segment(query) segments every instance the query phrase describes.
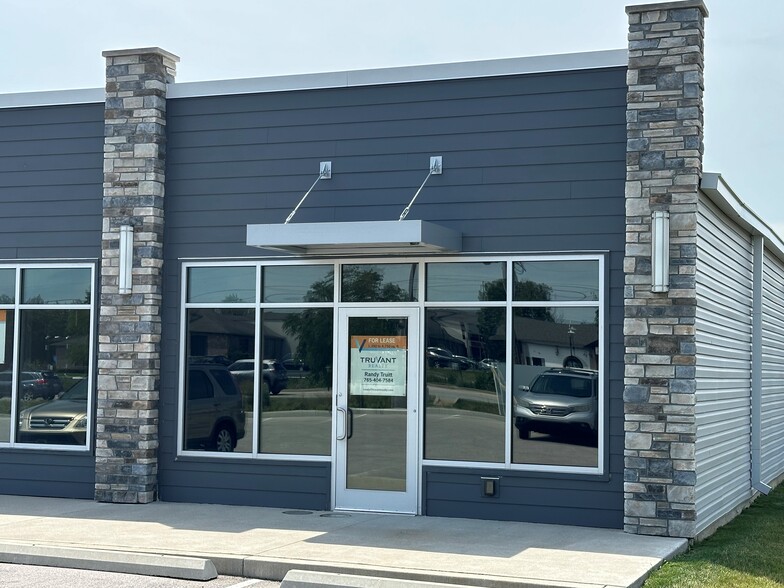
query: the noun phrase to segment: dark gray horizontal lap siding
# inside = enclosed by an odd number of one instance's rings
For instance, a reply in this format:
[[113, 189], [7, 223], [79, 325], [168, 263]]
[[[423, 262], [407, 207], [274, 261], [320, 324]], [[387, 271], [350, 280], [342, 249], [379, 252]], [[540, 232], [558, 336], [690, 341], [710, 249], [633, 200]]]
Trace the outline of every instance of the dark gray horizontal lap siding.
[[103, 106], [99, 104], [8, 109], [0, 109], [0, 203], [2, 210], [0, 217], [0, 251], [7, 253], [2, 258], [99, 258], [100, 249], [103, 166]]
[[191, 460], [178, 461], [176, 468], [162, 469], [159, 479], [161, 501], [192, 502], [289, 508], [293, 507], [320, 510], [329, 510], [331, 468], [328, 463], [274, 462], [250, 462], [234, 463], [224, 460]]
[[626, 71], [615, 69], [393, 85], [169, 100], [168, 107], [164, 327], [162, 406], [161, 495], [178, 499], [315, 508], [314, 501], [329, 506], [329, 467], [317, 474], [300, 463], [282, 465], [235, 460], [176, 460], [177, 371], [180, 336], [180, 258], [243, 257], [266, 254], [245, 246], [246, 224], [282, 222], [317, 176], [319, 161], [332, 160], [333, 177], [318, 184], [292, 222], [395, 220], [426, 176], [431, 155], [443, 155], [444, 175], [430, 177], [408, 218], [437, 222], [463, 232], [463, 250], [480, 252], [608, 250], [609, 434], [605, 476], [552, 476], [504, 471], [501, 496], [494, 502], [482, 498], [476, 483], [483, 470], [428, 467], [424, 481], [425, 514], [569, 522], [615, 527], [622, 526], [623, 428], [622, 401], [623, 375], [623, 283]]
[[[209, 242], [222, 240], [205, 235], [203, 220], [189, 214], [246, 211], [237, 224], [243, 231], [247, 222], [281, 222], [314, 179], [319, 160], [333, 160], [333, 179], [320, 184], [298, 214], [297, 221], [395, 219], [424, 177], [431, 154], [444, 156], [445, 174], [431, 179], [409, 218], [452, 220], [477, 220], [472, 208], [478, 200], [493, 210], [496, 202], [515, 201], [517, 212], [500, 209], [496, 218], [539, 219], [540, 210], [526, 210], [539, 200], [541, 209], [550, 206], [553, 218], [577, 204], [569, 201], [582, 197], [590, 181], [606, 186], [605, 198], [617, 198], [624, 178], [618, 172], [625, 159], [625, 89], [622, 69], [378, 87], [171, 100], [168, 107], [167, 226], [196, 230]], [[595, 230], [606, 232], [614, 214], [589, 206], [590, 211], [576, 210], [572, 217], [590, 216]], [[233, 255], [247, 255], [242, 244]], [[603, 197], [588, 188], [588, 198]], [[214, 255], [232, 255], [221, 248]], [[450, 219], [441, 218], [448, 207]]]
[[94, 495], [94, 456], [88, 453], [77, 453], [29, 451], [15, 451], [0, 449], [0, 494], [70, 498], [92, 499]]
[[[427, 514], [434, 516], [457, 516], [503, 520], [524, 520], [528, 522], [618, 528], [623, 524], [623, 514], [618, 511], [617, 495], [600, 489], [583, 488], [579, 493], [579, 498], [575, 499], [574, 480], [551, 477], [529, 477], [525, 479], [505, 471], [486, 470], [479, 472], [425, 468], [426, 492], [424, 498]], [[496, 497], [480, 498], [482, 490], [482, 477], [498, 477]], [[459, 509], [466, 509], [461, 515]]]
[[[101, 248], [102, 185], [103, 175], [103, 106], [99, 104], [85, 105], [0, 109], [0, 262], [64, 259], [98, 259]], [[0, 449], [0, 493], [24, 495], [88, 498], [94, 497], [94, 456], [89, 453], [14, 450]]]

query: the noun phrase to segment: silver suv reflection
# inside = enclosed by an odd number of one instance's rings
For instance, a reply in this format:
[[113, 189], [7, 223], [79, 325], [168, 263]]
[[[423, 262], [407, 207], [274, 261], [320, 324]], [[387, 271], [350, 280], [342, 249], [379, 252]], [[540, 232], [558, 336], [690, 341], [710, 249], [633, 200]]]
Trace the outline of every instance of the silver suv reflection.
[[553, 368], [544, 371], [537, 375], [529, 386], [520, 385], [514, 394], [515, 425], [521, 439], [529, 439], [531, 431], [550, 433], [577, 428], [596, 435], [597, 428], [598, 402], [597, 404], [598, 372], [594, 370], [570, 368]]
[[245, 436], [245, 413], [243, 409], [242, 396], [234, 378], [225, 365], [210, 363], [189, 363], [186, 384], [185, 426], [185, 444], [187, 449], [204, 449], [214, 451], [229, 452], [235, 450], [238, 440]]

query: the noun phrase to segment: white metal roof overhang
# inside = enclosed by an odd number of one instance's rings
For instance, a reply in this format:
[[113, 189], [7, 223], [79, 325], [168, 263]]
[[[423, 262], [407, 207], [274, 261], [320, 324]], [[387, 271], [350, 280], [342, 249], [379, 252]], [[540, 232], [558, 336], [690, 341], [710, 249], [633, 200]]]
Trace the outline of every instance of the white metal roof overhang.
[[247, 246], [302, 255], [333, 255], [427, 253], [458, 252], [462, 251], [462, 234], [454, 230], [431, 222], [417, 220], [389, 221], [333, 222], [247, 225]]
[[753, 235], [758, 234], [764, 236], [765, 244], [780, 260], [784, 261], [784, 240], [755, 212], [735, 193], [720, 173], [703, 173], [700, 184], [700, 190], [712, 200], [721, 210], [742, 227]]

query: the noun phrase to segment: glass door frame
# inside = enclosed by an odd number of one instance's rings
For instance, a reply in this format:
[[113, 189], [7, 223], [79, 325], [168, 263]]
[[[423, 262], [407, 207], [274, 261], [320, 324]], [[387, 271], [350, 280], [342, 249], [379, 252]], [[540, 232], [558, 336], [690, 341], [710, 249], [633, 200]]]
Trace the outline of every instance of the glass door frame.
[[[369, 306], [358, 307], [342, 306], [337, 309], [336, 338], [337, 348], [336, 361], [337, 369], [333, 408], [333, 458], [332, 509], [337, 510], [347, 510], [415, 514], [420, 513], [420, 477], [421, 431], [420, 422], [421, 400], [421, 362], [422, 358], [420, 322], [422, 314], [418, 306]], [[351, 489], [346, 487], [347, 462], [347, 442], [346, 435], [348, 424], [347, 408], [349, 379], [348, 363], [350, 350], [348, 337], [349, 317], [390, 318], [405, 318], [408, 322], [408, 347], [406, 423], [406, 492]]]

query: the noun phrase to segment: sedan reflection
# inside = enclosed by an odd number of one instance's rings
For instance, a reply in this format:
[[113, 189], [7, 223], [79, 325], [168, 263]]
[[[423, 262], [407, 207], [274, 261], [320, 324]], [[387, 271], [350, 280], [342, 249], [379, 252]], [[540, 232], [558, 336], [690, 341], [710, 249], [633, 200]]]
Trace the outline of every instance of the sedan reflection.
[[66, 445], [86, 445], [88, 383], [88, 379], [83, 379], [76, 383], [58, 398], [24, 410], [19, 413], [19, 427], [17, 436], [20, 443], [59, 444]]

